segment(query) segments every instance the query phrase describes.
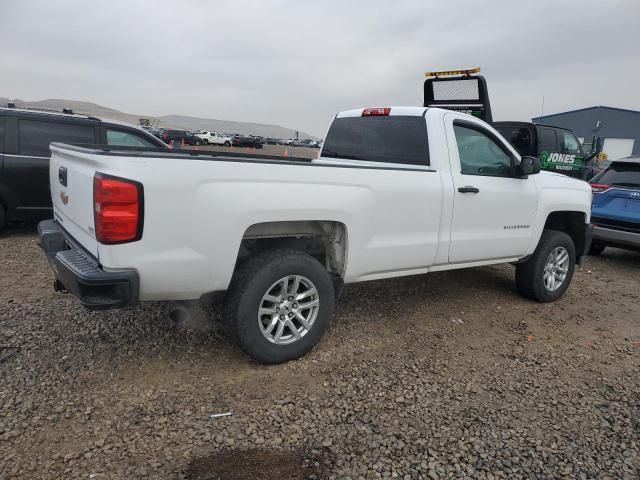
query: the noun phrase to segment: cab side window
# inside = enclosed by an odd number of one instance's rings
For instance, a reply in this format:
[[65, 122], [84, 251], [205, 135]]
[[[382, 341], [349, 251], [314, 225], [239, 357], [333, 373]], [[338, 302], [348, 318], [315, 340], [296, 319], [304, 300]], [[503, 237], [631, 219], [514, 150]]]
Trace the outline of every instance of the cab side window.
[[148, 148], [157, 148], [159, 147], [141, 136], [134, 133], [121, 130], [107, 128], [107, 144], [111, 146], [145, 147]]
[[540, 138], [539, 143], [540, 144], [539, 151], [540, 153], [544, 151], [549, 153], [558, 152], [557, 143], [558, 145], [556, 131], [553, 129], [545, 127], [539, 127], [539, 134]]
[[573, 133], [564, 131], [562, 133], [562, 153], [567, 154], [581, 154], [581, 147], [580, 143]]
[[49, 145], [52, 142], [57, 142], [75, 144], [95, 144], [95, 130], [93, 126], [73, 123], [34, 120], [28, 119], [19, 119], [18, 123], [19, 139], [19, 153], [22, 155], [48, 157], [50, 156]]
[[468, 175], [497, 176], [509, 177], [513, 176], [513, 164], [511, 155], [507, 152], [503, 146], [486, 133], [479, 128], [473, 128], [466, 126], [454, 124], [454, 129], [461, 166], [461, 173]]

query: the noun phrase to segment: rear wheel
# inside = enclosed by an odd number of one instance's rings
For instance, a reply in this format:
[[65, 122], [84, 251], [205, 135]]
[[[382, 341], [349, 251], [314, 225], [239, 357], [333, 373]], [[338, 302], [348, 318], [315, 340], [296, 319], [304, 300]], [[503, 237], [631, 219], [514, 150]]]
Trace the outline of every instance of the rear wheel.
[[335, 298], [333, 282], [328, 272], [316, 259], [301, 251], [286, 249], [276, 249], [260, 253], [246, 261], [235, 273], [225, 299], [225, 319], [230, 337], [235, 340], [244, 352], [258, 362], [271, 364], [285, 362], [302, 356], [316, 345], [326, 330], [334, 307]]
[[591, 256], [598, 256], [602, 254], [606, 247], [605, 245], [598, 243], [592, 243], [588, 253]]
[[231, 145], [232, 144], [228, 141], [225, 141], [224, 144], [225, 147], [230, 147]]
[[541, 302], [550, 302], [559, 299], [566, 291], [571, 281], [575, 267], [575, 247], [573, 241], [569, 235], [563, 232], [554, 230], [545, 230], [534, 253], [529, 260], [516, 266], [516, 283], [519, 293], [525, 297]]
[[205, 138], [203, 141], [205, 145], [208, 145], [209, 144], [209, 140]]

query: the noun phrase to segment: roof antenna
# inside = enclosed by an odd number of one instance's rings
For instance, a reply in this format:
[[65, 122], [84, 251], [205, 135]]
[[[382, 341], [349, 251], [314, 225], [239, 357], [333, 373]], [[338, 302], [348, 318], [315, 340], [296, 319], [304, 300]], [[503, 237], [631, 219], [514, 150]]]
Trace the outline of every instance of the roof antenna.
[[544, 115], [544, 95], [542, 96], [541, 113], [541, 117], [545, 116]]

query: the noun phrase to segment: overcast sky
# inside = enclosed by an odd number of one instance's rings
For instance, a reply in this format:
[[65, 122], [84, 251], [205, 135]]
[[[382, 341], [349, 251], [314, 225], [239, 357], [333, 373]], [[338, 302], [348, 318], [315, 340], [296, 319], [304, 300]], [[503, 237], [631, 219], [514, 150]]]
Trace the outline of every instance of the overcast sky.
[[540, 114], [543, 95], [545, 114], [595, 105], [640, 109], [640, 0], [575, 1], [547, 0], [526, 1], [330, 0], [195, 1], [161, 0], [57, 1], [0, 0], [0, 96], [30, 100], [57, 98], [90, 101], [131, 113], [157, 115], [174, 113], [220, 119], [280, 124], [322, 136], [335, 112], [360, 106], [421, 105], [423, 74], [426, 70], [480, 66], [488, 82], [495, 120], [527, 120]]

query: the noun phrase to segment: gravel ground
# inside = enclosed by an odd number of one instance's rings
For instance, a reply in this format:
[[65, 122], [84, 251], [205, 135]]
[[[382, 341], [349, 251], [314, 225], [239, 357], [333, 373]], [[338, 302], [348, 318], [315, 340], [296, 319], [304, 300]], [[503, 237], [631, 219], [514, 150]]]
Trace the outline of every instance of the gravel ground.
[[[542, 305], [521, 299], [515, 291], [512, 266], [498, 266], [347, 286], [328, 334], [313, 352], [297, 362], [267, 367], [253, 364], [212, 329], [186, 329], [171, 322], [166, 304], [147, 304], [131, 309], [103, 313], [85, 311], [72, 296], [52, 293], [52, 277], [38, 250], [33, 232], [12, 230], [0, 236], [0, 346], [18, 346], [17, 354], [0, 362], [0, 479], [152, 479], [451, 478], [618, 478], [640, 478], [640, 254], [610, 249], [600, 258], [589, 258], [564, 299], [554, 304]], [[232, 416], [209, 418], [212, 413], [234, 412]]]

